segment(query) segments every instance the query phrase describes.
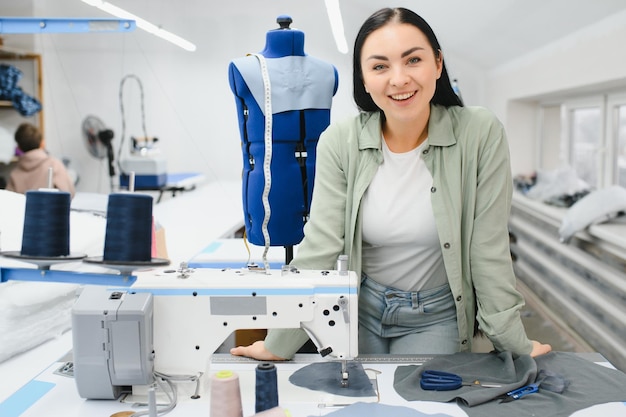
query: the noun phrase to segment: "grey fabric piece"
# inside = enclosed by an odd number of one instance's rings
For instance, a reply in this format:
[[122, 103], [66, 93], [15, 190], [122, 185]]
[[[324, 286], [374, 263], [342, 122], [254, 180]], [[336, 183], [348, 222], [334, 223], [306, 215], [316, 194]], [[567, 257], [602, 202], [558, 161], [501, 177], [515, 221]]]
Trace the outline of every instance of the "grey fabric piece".
[[[479, 354], [467, 352], [460, 352], [455, 354], [437, 357], [420, 366], [405, 366], [397, 368], [394, 377], [394, 387], [400, 396], [408, 400], [425, 400], [447, 402], [457, 399], [471, 407], [492, 400], [496, 397], [523, 386], [534, 381], [538, 371], [535, 361], [528, 355], [524, 355], [514, 358], [510, 352]], [[470, 386], [465, 386], [457, 390], [447, 391], [437, 391], [423, 390], [420, 386], [421, 373], [425, 370], [441, 370], [457, 374], [462, 377], [464, 382], [471, 382], [478, 380], [485, 383], [503, 385], [498, 388], [486, 388]]]
[[422, 417], [450, 417], [450, 415], [441, 413], [435, 414], [427, 414], [407, 407], [399, 406], [394, 406], [376, 403], [371, 403], [357, 402], [336, 411], [326, 414], [326, 416], [339, 417]]
[[369, 379], [362, 366], [362, 364], [354, 361], [348, 362], [349, 382], [347, 387], [341, 387], [341, 363], [337, 361], [330, 361], [328, 362], [317, 362], [303, 367], [296, 371], [289, 377], [289, 381], [294, 385], [307, 388], [318, 391], [323, 391], [333, 394], [351, 397], [360, 397], [375, 396], [376, 393]]
[[[561, 352], [552, 352], [534, 359], [537, 370], [545, 370], [562, 376], [568, 384], [566, 389], [561, 394], [540, 388], [538, 392], [508, 403], [501, 403], [497, 400], [470, 405], [465, 398], [474, 398], [473, 394], [465, 394], [469, 390], [484, 391], [493, 394], [494, 400], [499, 389], [493, 388], [464, 387], [456, 391], [439, 392], [422, 390], [419, 385], [419, 376], [424, 369], [438, 369], [459, 374], [467, 381], [477, 378], [486, 382], [496, 381], [503, 362], [509, 364], [509, 354], [482, 354], [470, 353], [449, 355], [431, 360], [420, 367], [398, 367], [396, 372], [394, 386], [399, 394], [407, 400], [425, 400], [445, 402], [455, 401], [471, 417], [487, 416], [494, 417], [523, 417], [537, 416], [566, 417], [577, 411], [599, 404], [626, 401], [626, 376], [623, 372], [596, 364], [573, 353]], [[513, 361], [516, 366], [528, 366], [525, 362]], [[534, 383], [535, 373], [527, 383]], [[515, 374], [521, 374], [517, 369]]]

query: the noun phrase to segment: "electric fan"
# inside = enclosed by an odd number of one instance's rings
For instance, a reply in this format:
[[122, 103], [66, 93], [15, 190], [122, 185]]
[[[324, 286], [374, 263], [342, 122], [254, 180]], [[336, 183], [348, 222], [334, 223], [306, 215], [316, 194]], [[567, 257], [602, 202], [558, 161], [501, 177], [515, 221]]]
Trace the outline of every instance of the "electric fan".
[[91, 155], [99, 159], [108, 158], [109, 172], [110, 177], [116, 176], [113, 162], [114, 156], [112, 142], [114, 135], [113, 131], [111, 129], [107, 129], [102, 121], [96, 116], [88, 115], [82, 123], [82, 133], [88, 150]]

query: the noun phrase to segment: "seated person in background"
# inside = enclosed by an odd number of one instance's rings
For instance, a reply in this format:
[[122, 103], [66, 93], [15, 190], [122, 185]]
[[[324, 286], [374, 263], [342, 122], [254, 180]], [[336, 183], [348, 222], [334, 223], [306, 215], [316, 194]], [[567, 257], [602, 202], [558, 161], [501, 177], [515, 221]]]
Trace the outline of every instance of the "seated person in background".
[[11, 170], [6, 189], [12, 191], [25, 194], [28, 190], [34, 190], [48, 187], [49, 168], [52, 168], [52, 187], [64, 191], [69, 192], [73, 199], [75, 192], [74, 184], [64, 164], [58, 159], [48, 154], [46, 150], [40, 148], [42, 141], [42, 133], [37, 127], [29, 123], [22, 123], [17, 129], [14, 136], [19, 150], [24, 153], [20, 155], [16, 166]]

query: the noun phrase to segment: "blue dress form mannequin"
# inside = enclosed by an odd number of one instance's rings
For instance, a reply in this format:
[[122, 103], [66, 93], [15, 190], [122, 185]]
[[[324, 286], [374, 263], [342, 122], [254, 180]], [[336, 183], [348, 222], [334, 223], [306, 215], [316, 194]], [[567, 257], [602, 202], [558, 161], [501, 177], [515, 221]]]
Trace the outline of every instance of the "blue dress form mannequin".
[[[314, 182], [315, 150], [319, 136], [330, 123], [330, 110], [332, 99], [337, 90], [338, 82], [337, 70], [332, 65], [307, 55], [304, 51], [304, 32], [289, 28], [291, 17], [279, 16], [277, 20], [281, 28], [267, 31], [265, 49], [260, 52], [267, 64], [271, 89], [272, 129], [271, 190], [268, 197], [271, 213], [267, 227], [270, 246], [284, 246], [288, 249], [302, 240]], [[263, 80], [259, 58], [250, 55], [233, 60], [229, 66], [229, 82], [236, 101], [243, 157], [242, 192], [244, 211], [244, 221], [248, 240], [253, 244], [263, 246], [267, 245], [261, 229], [265, 214], [262, 198], [265, 182], [264, 166], [265, 144], [265, 104]], [[291, 259], [288, 253], [287, 262]]]

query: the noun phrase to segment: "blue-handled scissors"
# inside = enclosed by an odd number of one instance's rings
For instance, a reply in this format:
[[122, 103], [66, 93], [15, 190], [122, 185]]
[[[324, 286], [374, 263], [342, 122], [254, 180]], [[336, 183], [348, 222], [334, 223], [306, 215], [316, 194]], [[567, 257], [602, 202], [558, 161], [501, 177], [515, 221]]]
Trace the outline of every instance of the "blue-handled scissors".
[[435, 370], [427, 370], [422, 373], [420, 381], [420, 385], [422, 389], [427, 390], [445, 391], [458, 389], [464, 386], [468, 386], [490, 388], [501, 387], [501, 385], [497, 383], [484, 383], [478, 380], [475, 380], [471, 382], [464, 382], [460, 376], [452, 373]]
[[433, 370], [424, 370], [421, 376], [420, 383], [420, 387], [425, 390], [445, 391], [458, 389], [463, 386], [462, 378], [458, 375], [451, 373]]
[[538, 392], [540, 385], [542, 381], [538, 381], [538, 382], [524, 386], [518, 389], [508, 392], [500, 402], [503, 403], [510, 402], [521, 398], [526, 395]]

